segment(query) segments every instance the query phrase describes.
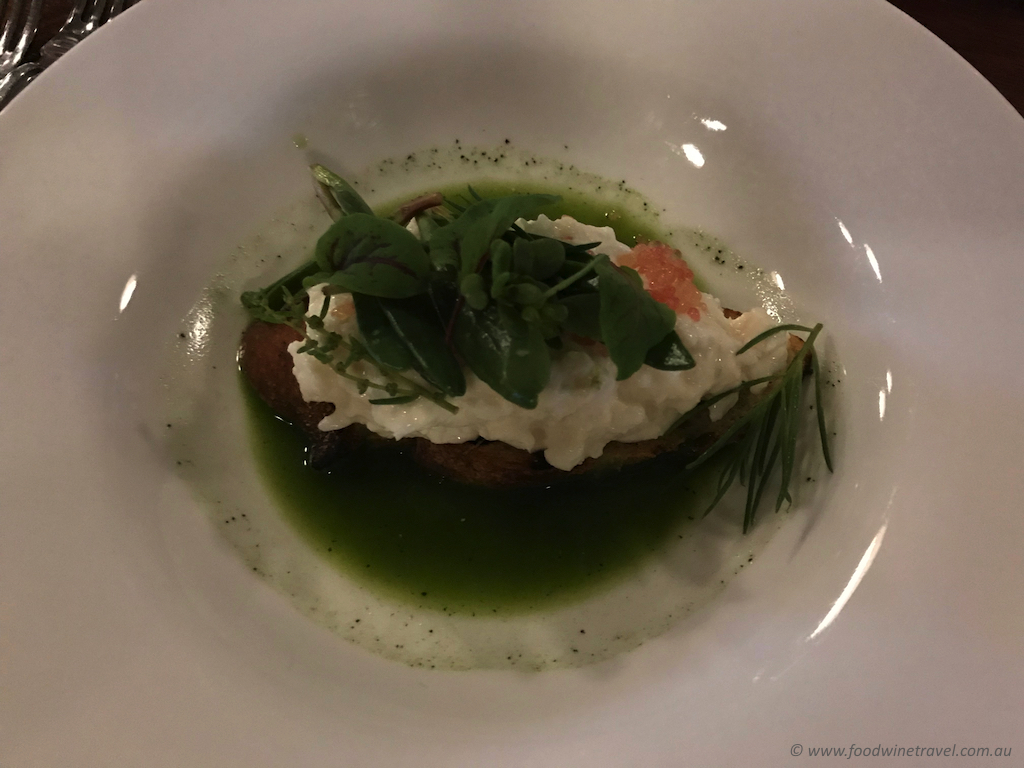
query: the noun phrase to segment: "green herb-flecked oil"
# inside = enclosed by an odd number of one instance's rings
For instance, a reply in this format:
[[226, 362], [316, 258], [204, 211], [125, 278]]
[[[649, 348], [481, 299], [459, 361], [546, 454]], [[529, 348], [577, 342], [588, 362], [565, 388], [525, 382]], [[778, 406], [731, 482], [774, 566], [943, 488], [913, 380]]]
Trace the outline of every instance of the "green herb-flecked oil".
[[[276, 418], [243, 381], [255, 453], [263, 475], [282, 510], [313, 547], [350, 577], [398, 599], [452, 613], [518, 613], [570, 601], [635, 570], [700, 517], [709, 500], [709, 480], [717, 476], [713, 465], [688, 474], [674, 457], [664, 457], [630, 469], [576, 479], [548, 488], [497, 490], [469, 487], [438, 477], [416, 466], [404, 443], [368, 449], [323, 472], [306, 466], [304, 442], [297, 430]], [[522, 192], [548, 192], [561, 195], [563, 200], [545, 212], [551, 219], [565, 214], [595, 226], [613, 226], [621, 243], [634, 244], [638, 237], [658, 239], [662, 233], [629, 214], [584, 193], [527, 182], [474, 182], [473, 191], [487, 198]], [[448, 198], [464, 203], [473, 201], [465, 184], [440, 189]], [[377, 207], [382, 214], [393, 210], [405, 199]]]
[[[638, 238], [652, 240], [665, 240], [665, 233], [631, 212], [613, 198], [602, 199], [599, 192], [585, 192], [534, 180], [525, 180], [518, 182], [484, 180], [472, 183], [472, 190], [484, 198], [494, 198], [516, 194], [552, 194], [560, 196], [562, 200], [541, 212], [553, 220], [565, 214], [583, 223], [595, 226], [610, 226], [614, 228], [618, 241], [628, 245], [636, 245]], [[465, 206], [475, 201], [467, 184], [457, 184], [427, 191], [440, 191], [446, 198]], [[409, 198], [407, 197], [377, 206], [378, 213], [388, 216]]]
[[324, 472], [306, 467], [303, 437], [294, 428], [276, 418], [243, 381], [254, 448], [261, 471], [281, 509], [317, 551], [355, 579], [404, 600], [450, 612], [515, 613], [575, 599], [613, 578], [630, 572], [677, 535], [707, 507], [709, 470], [688, 474], [674, 457], [665, 457], [634, 468], [570, 481], [548, 488], [493, 490], [466, 486], [440, 478], [418, 467], [401, 442], [363, 451]]

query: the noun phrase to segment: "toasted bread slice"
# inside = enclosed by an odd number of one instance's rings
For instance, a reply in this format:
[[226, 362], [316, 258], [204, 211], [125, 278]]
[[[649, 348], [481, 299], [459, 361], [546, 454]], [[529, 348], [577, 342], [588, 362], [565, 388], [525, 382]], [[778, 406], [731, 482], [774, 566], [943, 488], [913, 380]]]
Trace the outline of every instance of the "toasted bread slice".
[[[499, 488], [545, 485], [593, 471], [614, 469], [638, 463], [669, 452], [680, 452], [683, 460], [692, 460], [701, 454], [762, 397], [745, 392], [737, 404], [720, 420], [712, 423], [705, 408], [697, 410], [678, 426], [659, 438], [632, 443], [610, 442], [600, 457], [587, 460], [567, 472], [549, 465], [541, 452], [531, 453], [504, 443], [479, 439], [464, 443], [436, 444], [422, 438], [409, 438], [415, 459], [425, 468], [461, 483]], [[278, 416], [301, 430], [308, 441], [310, 465], [321, 469], [368, 441], [386, 441], [358, 423], [339, 430], [323, 431], [318, 428], [319, 422], [334, 411], [334, 404], [304, 401], [293, 372], [293, 361], [287, 345], [302, 338], [298, 332], [287, 326], [254, 321], [243, 333], [238, 356], [241, 371], [258, 395]], [[791, 360], [804, 343], [798, 337], [789, 336], [789, 355]]]

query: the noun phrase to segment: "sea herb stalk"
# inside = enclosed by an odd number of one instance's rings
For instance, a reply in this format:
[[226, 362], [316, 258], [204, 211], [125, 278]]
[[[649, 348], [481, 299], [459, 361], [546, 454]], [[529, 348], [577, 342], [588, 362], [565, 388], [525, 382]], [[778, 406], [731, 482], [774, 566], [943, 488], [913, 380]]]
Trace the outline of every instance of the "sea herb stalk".
[[820, 323], [811, 328], [800, 325], [787, 324], [776, 326], [758, 335], [738, 350], [737, 355], [742, 354], [766, 339], [785, 331], [808, 332], [808, 336], [781, 374], [743, 383], [703, 402], [704, 408], [727, 396], [748, 391], [754, 386], [767, 384], [769, 388], [749, 410], [733, 424], [700, 456], [688, 465], [688, 469], [697, 468], [728, 447], [732, 449], [720, 475], [715, 497], [705, 513], [714, 509], [737, 479], [747, 488], [743, 522], [744, 533], [752, 527], [764, 492], [776, 464], [780, 462], [780, 486], [775, 505], [776, 512], [787, 502], [792, 503], [791, 484], [796, 464], [797, 446], [802, 403], [804, 373], [809, 359], [814, 380], [820, 442], [827, 469], [833, 471], [821, 394], [821, 376], [814, 345], [823, 327]]

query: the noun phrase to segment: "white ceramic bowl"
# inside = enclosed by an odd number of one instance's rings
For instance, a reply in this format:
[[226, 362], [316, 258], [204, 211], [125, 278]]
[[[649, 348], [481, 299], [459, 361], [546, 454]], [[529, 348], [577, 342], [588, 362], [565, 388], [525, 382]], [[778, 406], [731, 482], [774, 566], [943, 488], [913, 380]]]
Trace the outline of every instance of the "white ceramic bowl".
[[[881, 1], [607, 3], [309, 2], [293, 7], [269, 0], [149, 0], [79, 46], [0, 114], [0, 329], [3, 510], [0, 529], [0, 763], [7, 765], [784, 765], [817, 746], [1014, 746], [1022, 709], [1022, 436], [1021, 289], [1024, 284], [1024, 122], [987, 83], [933, 37]], [[511, 136], [518, 146], [628, 183], [665, 207], [666, 220], [718, 233], [739, 252], [781, 275], [807, 314], [825, 321], [845, 370], [838, 472], [713, 604], [642, 648], [595, 667], [537, 674], [416, 671], [366, 653], [307, 620], [247, 568], [210, 523], [171, 466], [153, 418], [167, 347], [222, 256], [281, 208], [309, 192], [304, 167], [290, 140], [297, 133], [343, 172], [453, 138], [488, 146]], [[137, 285], [122, 308], [128, 279]]]

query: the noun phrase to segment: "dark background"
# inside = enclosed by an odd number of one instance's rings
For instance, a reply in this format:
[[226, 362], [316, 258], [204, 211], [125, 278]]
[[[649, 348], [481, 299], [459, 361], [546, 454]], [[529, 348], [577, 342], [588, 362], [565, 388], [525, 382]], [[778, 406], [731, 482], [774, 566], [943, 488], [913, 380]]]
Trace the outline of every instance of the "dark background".
[[[1024, 0], [891, 0], [894, 5], [915, 19], [954, 49], [994, 85], [1020, 113], [1024, 115]], [[43, 5], [42, 22], [29, 55], [33, 58], [41, 45], [56, 33], [70, 10], [73, 0], [46, 0]]]

